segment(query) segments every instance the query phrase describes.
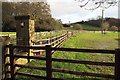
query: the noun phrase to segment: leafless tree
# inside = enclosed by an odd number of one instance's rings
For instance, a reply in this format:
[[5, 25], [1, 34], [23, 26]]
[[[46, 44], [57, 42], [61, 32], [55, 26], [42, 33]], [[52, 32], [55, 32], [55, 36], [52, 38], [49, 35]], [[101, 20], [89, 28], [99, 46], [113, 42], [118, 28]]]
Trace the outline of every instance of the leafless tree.
[[102, 26], [103, 32], [105, 35], [105, 31], [108, 30], [109, 26], [109, 23], [108, 22], [104, 22]]
[[116, 0], [74, 0], [77, 1], [81, 4], [79, 5], [82, 9], [84, 7], [86, 9], [90, 10], [94, 10], [98, 8], [106, 9], [112, 6], [118, 5], [118, 2], [120, 1]]
[[[102, 14], [101, 23], [101, 28], [103, 26], [104, 22], [104, 16], [103, 18], [104, 14], [104, 10], [110, 8], [108, 7], [117, 6], [120, 1], [120, 0], [74, 0], [77, 1], [81, 4], [79, 5], [81, 8], [85, 8], [87, 10], [95, 10], [99, 8], [103, 9], [102, 10]], [[103, 32], [104, 28], [103, 30], [102, 28], [102, 34]]]

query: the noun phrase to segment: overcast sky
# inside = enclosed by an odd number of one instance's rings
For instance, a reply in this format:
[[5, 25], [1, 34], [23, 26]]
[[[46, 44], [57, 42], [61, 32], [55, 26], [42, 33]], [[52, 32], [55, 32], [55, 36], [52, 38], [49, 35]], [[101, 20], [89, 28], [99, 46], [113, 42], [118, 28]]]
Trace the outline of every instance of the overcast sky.
[[[75, 22], [83, 20], [87, 20], [93, 18], [95, 18], [102, 15], [101, 12], [102, 14], [102, 10], [100, 8], [96, 10], [92, 11], [88, 10], [83, 9], [85, 8], [80, 8], [79, 5], [81, 3], [76, 2], [78, 1], [72, 0], [47, 0], [48, 4], [50, 5], [51, 13], [54, 18], [61, 19], [63, 23], [68, 23], [69, 21], [71, 22]], [[118, 7], [116, 6], [112, 7], [109, 7], [111, 8], [105, 10], [104, 13], [104, 17], [111, 17], [118, 18]]]
[[[76, 22], [84, 20], [85, 21], [89, 19], [93, 19], [92, 18], [96, 19], [97, 17], [102, 15], [102, 10], [100, 8], [93, 11], [87, 10], [83, 9], [85, 8], [80, 8], [79, 5], [80, 3], [74, 0], [0, 0], [1, 1], [14, 1], [12, 2], [19, 1], [17, 2], [23, 1], [21, 2], [28, 1], [26, 2], [31, 1], [36, 2], [43, 1], [47, 1], [50, 6], [52, 17], [56, 18], [57, 19], [61, 19], [63, 23], [68, 23], [70, 20], [71, 24], [72, 22]], [[115, 7], [111, 7], [109, 8], [104, 11], [104, 17], [111, 17], [118, 18], [118, 6], [113, 6]]]

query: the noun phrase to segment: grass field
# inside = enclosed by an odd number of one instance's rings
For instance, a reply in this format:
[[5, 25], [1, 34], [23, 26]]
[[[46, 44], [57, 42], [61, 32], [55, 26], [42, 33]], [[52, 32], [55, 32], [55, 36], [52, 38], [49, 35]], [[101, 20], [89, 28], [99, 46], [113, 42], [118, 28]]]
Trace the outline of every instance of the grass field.
[[[83, 24], [79, 24], [82, 25], [82, 30], [93, 31], [101, 31], [101, 28], [99, 27], [92, 26]], [[67, 30], [76, 30], [76, 29], [69, 27], [65, 27], [62, 29]], [[75, 26], [74, 24], [73, 26]]]
[[74, 28], [68, 27], [63, 27], [63, 30], [76, 30]]
[[[118, 34], [116, 33], [110, 33], [103, 35], [99, 33], [82, 33], [71, 36], [67, 41], [66, 41], [62, 47], [67, 48], [78, 48], [87, 49], [85, 48], [94, 49], [110, 49], [115, 50], [113, 49], [118, 48], [118, 43], [117, 38], [118, 40]], [[92, 53], [86, 53], [70, 52], [64, 52], [58, 51], [51, 57], [56, 58], [64, 59], [81, 60], [89, 61], [106, 62], [113, 62], [115, 61], [114, 57], [115, 59], [114, 55], [109, 54], [105, 54], [97, 53], [98, 54]], [[80, 64], [66, 63], [56, 62], [52, 62], [53, 68], [57, 69], [61, 69], [77, 71], [85, 72], [98, 73], [114, 75], [114, 67], [97, 66], [93, 66]], [[83, 76], [74, 75], [66, 74], [61, 73], [53, 72], [53, 77], [60, 78], [62, 78], [74, 80], [91, 80], [88, 78], [95, 78], [95, 77]], [[20, 69], [19, 72], [23, 72], [33, 74], [38, 74], [43, 76], [47, 76], [46, 75], [45, 71], [43, 71], [32, 69], [28, 69], [22, 68], [24, 69]], [[36, 66], [45, 67], [45, 61], [35, 60], [25, 65], [32, 65]], [[27, 77], [17, 76], [17, 78], [21, 78], [25, 80], [34, 80], [30, 77]], [[98, 79], [106, 80], [110, 80], [112, 79], [97, 78], [97, 76], [95, 80]], [[35, 80], [40, 80], [38, 79], [34, 79]]]
[[91, 26], [89, 25], [81, 24], [82, 26], [83, 31], [84, 30], [91, 31], [100, 31], [102, 29], [99, 27]]

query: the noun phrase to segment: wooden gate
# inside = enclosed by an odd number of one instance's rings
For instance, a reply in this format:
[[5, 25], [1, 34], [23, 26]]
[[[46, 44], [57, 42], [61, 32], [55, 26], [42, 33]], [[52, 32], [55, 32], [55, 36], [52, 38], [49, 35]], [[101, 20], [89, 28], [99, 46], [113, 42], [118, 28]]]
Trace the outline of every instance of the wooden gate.
[[[6, 57], [10, 57], [10, 64], [6, 64], [6, 66], [10, 66], [10, 71], [5, 72], [11, 74], [11, 78], [9, 79], [16, 80], [16, 75], [28, 76], [42, 79], [53, 80], [64, 80], [66, 79], [54, 78], [52, 76], [52, 72], [56, 72], [65, 73], [77, 75], [92, 76], [96, 77], [111, 78], [117, 80], [119, 80], [120, 78], [120, 53], [119, 55], [120, 50], [119, 49], [113, 50], [106, 50], [90, 49], [83, 49], [67, 48], [53, 48], [49, 45], [47, 45], [44, 47], [22, 46], [14, 46], [11, 44], [6, 46], [10, 49], [9, 50], [10, 54], [7, 54]], [[74, 60], [64, 59], [60, 59], [52, 58], [52, 50], [59, 51], [63, 51], [78, 52], [82, 52], [93, 53], [97, 54], [98, 53], [111, 54], [115, 54], [115, 63], [107, 62], [101, 62], [85, 61]], [[54, 69], [52, 67], [52, 61], [59, 62], [73, 63], [86, 64], [92, 65], [109, 66], [114, 66], [115, 68], [115, 75], [107, 75], [103, 74], [91, 73], [86, 72], [72, 71], [68, 70]], [[22, 48], [35, 49], [44, 49], [46, 52], [46, 57], [32, 56], [26, 56], [16, 55], [14, 54], [14, 50], [15, 48], [19, 48], [24, 49]], [[41, 67], [33, 66], [25, 65], [15, 64], [15, 58], [21, 58], [32, 59], [45, 60], [46, 62], [46, 67]], [[26, 68], [35, 69], [41, 70], [45, 70], [47, 74], [46, 76], [42, 76], [38, 75], [30, 74], [18, 72], [16, 71], [16, 67]]]

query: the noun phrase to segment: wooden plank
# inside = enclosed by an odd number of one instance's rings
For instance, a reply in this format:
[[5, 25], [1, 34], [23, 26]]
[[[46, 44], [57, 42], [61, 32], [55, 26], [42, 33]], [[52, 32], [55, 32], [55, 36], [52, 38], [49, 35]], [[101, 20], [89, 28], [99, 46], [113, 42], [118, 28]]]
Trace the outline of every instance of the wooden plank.
[[52, 77], [52, 57], [51, 53], [52, 49], [51, 51], [51, 45], [46, 45], [45, 49], [46, 47], [46, 70], [47, 76], [47, 80], [50, 80]]
[[51, 40], [49, 38], [47, 39], [42, 39], [37, 41], [42, 41], [40, 40], [44, 41]]
[[102, 53], [115, 54], [115, 50], [104, 50], [100, 49], [102, 50], [98, 49], [82, 49], [70, 48], [52, 48], [52, 50], [63, 51], [78, 52], [82, 52], [93, 53]]
[[49, 44], [43, 44], [41, 45], [31, 45], [34, 47], [44, 47]]
[[42, 51], [42, 52], [46, 50], [34, 50], [30, 52], [35, 53]]
[[15, 64], [15, 67], [27, 68], [32, 69], [45, 70], [47, 69], [44, 67], [39, 67], [35, 66], [27, 65]]
[[53, 72], [58, 72], [71, 74], [78, 75], [91, 76], [97, 77], [110, 78], [114, 79], [116, 77], [114, 75], [110, 75], [100, 74], [94, 73], [82, 72], [76, 71], [64, 70], [56, 69], [52, 69]]
[[[14, 48], [23, 48], [36, 49], [45, 49], [45, 47], [39, 46], [14, 46]], [[6, 47], [10, 47], [8, 44]]]
[[57, 41], [62, 39], [66, 37], [65, 35], [64, 37], [62, 37], [59, 39]]
[[55, 45], [55, 47], [61, 45], [64, 40], [65, 42], [65, 39], [62, 40], [58, 43]]
[[58, 36], [55, 38], [61, 37], [67, 34], [63, 34]]
[[62, 45], [64, 44], [65, 39], [61, 41], [61, 43], [56, 47], [58, 48]]
[[88, 61], [84, 61], [74, 60], [64, 59], [60, 59], [52, 58], [52, 61], [61, 62], [74, 63], [84, 64], [95, 65], [108, 66], [115, 66], [115, 63], [105, 62], [98, 62]]
[[51, 40], [55, 39], [57, 37], [52, 37]]
[[[115, 50], [104, 50], [100, 49], [102, 50], [98, 49], [82, 49], [68, 48], [52, 48], [52, 50], [65, 51], [77, 52], [81, 52], [94, 53], [104, 53], [115, 54]], [[45, 47], [33, 46], [14, 46], [14, 48], [23, 48], [36, 49], [45, 49]], [[5, 46], [8, 47], [10, 46]]]
[[38, 75], [25, 73], [20, 72], [16, 72], [16, 75], [20, 75], [25, 76], [33, 77], [41, 79], [47, 79], [45, 78], [47, 77]]

